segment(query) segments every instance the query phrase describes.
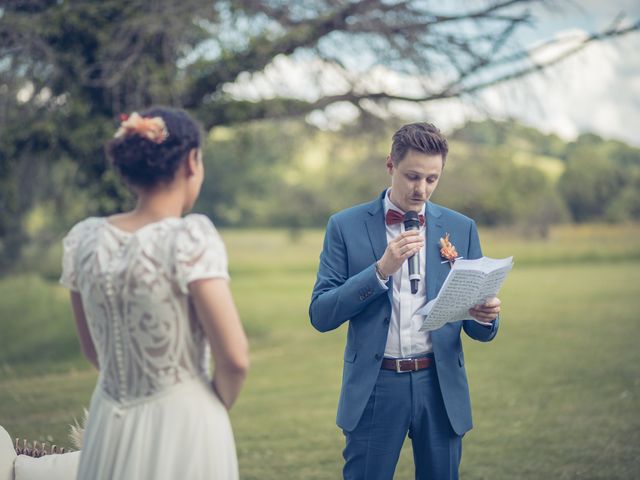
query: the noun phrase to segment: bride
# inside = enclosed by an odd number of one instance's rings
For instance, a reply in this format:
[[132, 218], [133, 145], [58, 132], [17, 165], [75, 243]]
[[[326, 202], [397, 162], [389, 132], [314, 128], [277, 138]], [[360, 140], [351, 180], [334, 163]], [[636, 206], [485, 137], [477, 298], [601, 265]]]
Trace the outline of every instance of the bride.
[[[137, 194], [137, 205], [132, 211], [102, 218], [90, 217], [76, 224], [64, 239], [62, 284], [69, 289], [78, 334], [84, 354], [100, 373], [91, 403], [78, 472], [78, 479], [237, 479], [238, 471], [234, 440], [227, 412], [236, 400], [248, 370], [248, 344], [229, 289], [225, 247], [212, 222], [201, 214], [181, 215], [192, 207], [199, 193], [204, 175], [198, 126], [184, 111], [170, 108], [155, 108], [123, 117], [114, 139], [107, 145], [107, 155], [118, 172]], [[209, 351], [213, 353], [215, 369], [211, 380]]]

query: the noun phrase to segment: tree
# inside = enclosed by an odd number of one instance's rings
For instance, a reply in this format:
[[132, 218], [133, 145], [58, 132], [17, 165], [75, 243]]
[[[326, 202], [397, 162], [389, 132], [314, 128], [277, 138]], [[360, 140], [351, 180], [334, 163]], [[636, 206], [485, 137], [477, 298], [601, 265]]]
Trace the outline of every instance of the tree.
[[[427, 103], [436, 100], [471, 95], [485, 87], [543, 69], [593, 42], [638, 31], [640, 22], [628, 25], [615, 24], [608, 30], [594, 33], [542, 62], [534, 62], [532, 53], [558, 45], [561, 40], [548, 42], [532, 51], [519, 49], [513, 38], [518, 29], [536, 22], [531, 7], [552, 2], [529, 0], [494, 0], [480, 3], [454, 2], [455, 10], [443, 11], [439, 3], [416, 0], [304, 0], [297, 2], [282, 0], [154, 0], [13, 0], [0, 3], [0, 185], [0, 246], [5, 269], [17, 258], [26, 238], [23, 219], [34, 206], [54, 194], [62, 211], [64, 194], [73, 186], [84, 189], [89, 212], [106, 213], [131, 200], [106, 167], [101, 145], [112, 133], [119, 113], [159, 103], [186, 107], [199, 117], [206, 128], [258, 119], [300, 115], [347, 103], [364, 115], [378, 114], [394, 102]], [[238, 86], [247, 77], [261, 74], [266, 78], [285, 61], [303, 66], [310, 79], [304, 97], [278, 88], [277, 81], [254, 99], [238, 94]], [[381, 71], [384, 78], [395, 77], [412, 85], [411, 89], [379, 81]], [[62, 182], [51, 170], [60, 162], [70, 163]]]
[[574, 219], [579, 222], [599, 220], [621, 221], [640, 218], [640, 195], [638, 195], [640, 183], [640, 149], [630, 147], [615, 141], [605, 141], [595, 135], [583, 134], [567, 147], [567, 167], [559, 181], [558, 187]]

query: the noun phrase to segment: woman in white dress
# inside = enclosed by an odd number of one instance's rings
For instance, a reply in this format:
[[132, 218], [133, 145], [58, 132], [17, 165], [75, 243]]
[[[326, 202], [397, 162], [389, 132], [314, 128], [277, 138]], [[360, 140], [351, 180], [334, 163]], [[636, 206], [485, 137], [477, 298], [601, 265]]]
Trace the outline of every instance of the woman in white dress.
[[[64, 239], [62, 284], [71, 290], [71, 300], [82, 351], [101, 373], [91, 401], [78, 472], [78, 479], [158, 480], [163, 479], [237, 479], [238, 471], [234, 440], [227, 412], [237, 398], [248, 369], [248, 345], [228, 285], [227, 259], [223, 242], [207, 216], [193, 214], [180, 216], [191, 208], [198, 195], [203, 178], [199, 128], [184, 111], [168, 108], [155, 108], [123, 119], [114, 139], [107, 145], [107, 154], [116, 169], [137, 194], [137, 205], [132, 211], [103, 218], [91, 217], [76, 224]], [[214, 355], [215, 369], [212, 379], [209, 374], [210, 352]]]

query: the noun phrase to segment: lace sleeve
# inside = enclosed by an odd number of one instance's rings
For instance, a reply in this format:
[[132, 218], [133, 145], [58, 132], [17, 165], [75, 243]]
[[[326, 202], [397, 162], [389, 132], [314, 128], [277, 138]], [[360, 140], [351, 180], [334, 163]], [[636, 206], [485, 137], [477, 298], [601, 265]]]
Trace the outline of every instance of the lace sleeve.
[[175, 246], [176, 276], [179, 288], [184, 294], [188, 294], [188, 284], [198, 279], [213, 278], [222, 278], [229, 280], [226, 250], [222, 240], [211, 221], [205, 215], [191, 214], [184, 218], [183, 224], [177, 233]]
[[73, 291], [78, 291], [77, 279], [76, 254], [79, 242], [86, 234], [90, 219], [86, 219], [73, 226], [63, 240], [62, 273], [59, 282], [65, 287]]

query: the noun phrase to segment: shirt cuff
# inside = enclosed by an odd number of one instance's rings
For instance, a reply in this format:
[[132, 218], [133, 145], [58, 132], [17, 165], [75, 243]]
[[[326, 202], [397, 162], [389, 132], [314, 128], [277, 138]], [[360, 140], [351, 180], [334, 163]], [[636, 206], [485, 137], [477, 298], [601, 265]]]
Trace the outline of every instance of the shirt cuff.
[[375, 275], [381, 286], [384, 290], [388, 290], [388, 288], [387, 284], [389, 280], [389, 278], [385, 281], [381, 278], [377, 271], [375, 271]]
[[479, 321], [474, 318], [472, 318], [470, 319], [477, 323], [483, 326], [488, 327], [493, 327], [495, 320], [491, 322], [483, 322]]

